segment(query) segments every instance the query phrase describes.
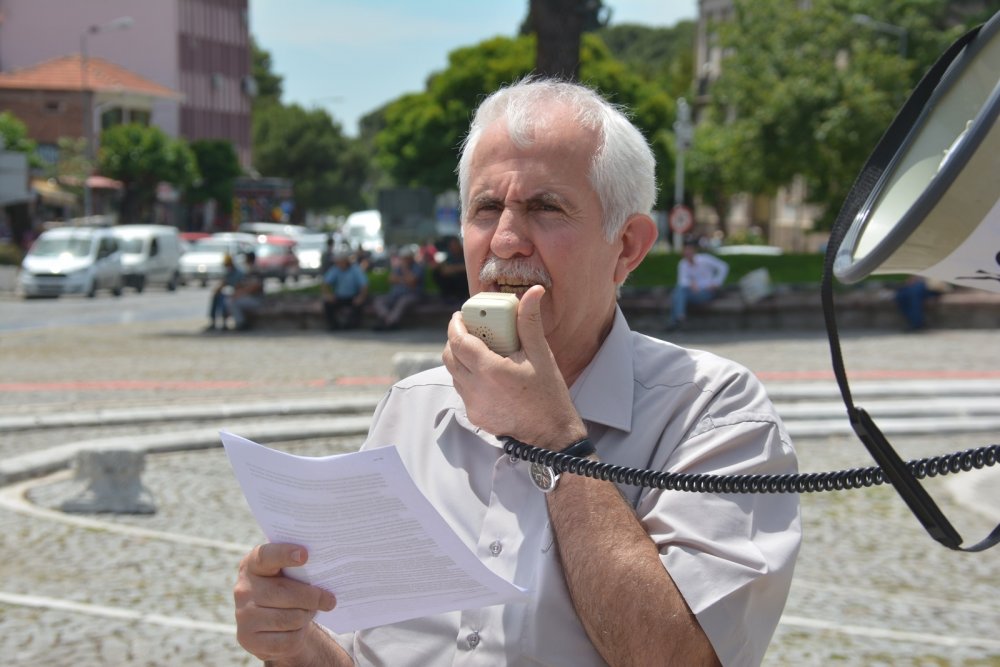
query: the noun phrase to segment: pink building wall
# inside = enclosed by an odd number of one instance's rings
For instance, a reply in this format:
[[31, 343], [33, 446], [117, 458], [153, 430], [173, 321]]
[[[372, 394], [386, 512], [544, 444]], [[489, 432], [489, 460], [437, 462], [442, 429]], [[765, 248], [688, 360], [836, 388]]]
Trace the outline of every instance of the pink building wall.
[[[80, 52], [81, 35], [92, 25], [105, 25], [122, 16], [133, 18], [133, 25], [127, 29], [111, 30], [86, 35], [87, 56], [103, 57], [162, 85], [181, 91], [177, 38], [178, 6], [174, 0], [0, 0], [0, 70], [6, 71], [31, 65], [56, 57]], [[160, 101], [154, 105], [152, 122], [172, 136], [179, 136], [180, 103], [172, 101]]]
[[250, 73], [249, 31], [246, 0], [0, 0], [0, 71], [7, 71], [80, 51], [82, 34], [92, 25], [104, 25], [126, 15], [134, 20], [130, 28], [104, 31], [86, 35], [87, 55], [102, 57], [155, 82], [183, 93], [184, 101], [156, 101], [150, 121], [170, 135], [187, 139], [221, 138], [233, 141], [243, 166], [250, 167], [250, 97], [245, 93], [244, 80]]

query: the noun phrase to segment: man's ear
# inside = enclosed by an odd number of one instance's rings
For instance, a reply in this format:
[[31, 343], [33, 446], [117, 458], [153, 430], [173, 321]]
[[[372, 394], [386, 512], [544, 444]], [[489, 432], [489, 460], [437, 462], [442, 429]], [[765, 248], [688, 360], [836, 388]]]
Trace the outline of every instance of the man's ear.
[[626, 221], [621, 233], [621, 249], [615, 266], [614, 279], [616, 284], [622, 284], [628, 276], [641, 262], [649, 251], [656, 240], [658, 233], [657, 225], [648, 215], [640, 214], [633, 214]]

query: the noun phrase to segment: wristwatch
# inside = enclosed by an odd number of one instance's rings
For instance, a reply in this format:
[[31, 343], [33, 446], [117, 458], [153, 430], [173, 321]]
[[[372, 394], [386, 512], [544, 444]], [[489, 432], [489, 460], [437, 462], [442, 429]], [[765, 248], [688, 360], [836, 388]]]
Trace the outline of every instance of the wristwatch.
[[[552, 467], [539, 462], [535, 462], [530, 464], [529, 475], [535, 486], [545, 493], [550, 493], [556, 488], [560, 475]], [[588, 438], [584, 438], [559, 451], [560, 454], [576, 457], [587, 457], [597, 451]]]

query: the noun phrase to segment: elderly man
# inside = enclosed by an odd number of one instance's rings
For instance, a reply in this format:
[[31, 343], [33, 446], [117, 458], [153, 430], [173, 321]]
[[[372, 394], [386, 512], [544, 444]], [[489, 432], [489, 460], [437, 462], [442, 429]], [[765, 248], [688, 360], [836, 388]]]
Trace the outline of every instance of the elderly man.
[[457, 312], [449, 325], [443, 366], [399, 381], [378, 406], [365, 448], [396, 444], [415, 483], [471, 549], [495, 572], [530, 591], [530, 602], [450, 612], [335, 637], [310, 621], [316, 610], [333, 608], [337, 594], [283, 578], [281, 568], [302, 564], [309, 556], [300, 545], [272, 544], [257, 547], [243, 559], [235, 590], [239, 642], [249, 651], [275, 665], [651, 665], [759, 665], [782, 611], [800, 539], [797, 497], [789, 495], [709, 495], [644, 489], [568, 474], [542, 481], [529, 475], [529, 464], [504, 455], [499, 435], [553, 450], [565, 450], [616, 464], [681, 472], [792, 473], [797, 465], [789, 439], [761, 387], [746, 369], [715, 356], [687, 350], [631, 332], [616, 302], [616, 290], [652, 247], [657, 227], [649, 215], [655, 196], [653, 156], [642, 136], [621, 113], [586, 87], [531, 79], [494, 93], [478, 109], [461, 155], [459, 175], [469, 292], [502, 291], [520, 296], [516, 325], [523, 348], [508, 358], [496, 355], [467, 330]]

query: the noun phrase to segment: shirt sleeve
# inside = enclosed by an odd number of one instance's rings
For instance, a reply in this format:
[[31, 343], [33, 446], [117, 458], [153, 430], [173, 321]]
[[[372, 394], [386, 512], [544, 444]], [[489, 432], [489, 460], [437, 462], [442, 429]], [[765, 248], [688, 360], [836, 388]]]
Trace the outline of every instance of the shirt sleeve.
[[691, 287], [691, 268], [690, 263], [682, 259], [678, 264], [677, 283], [680, 286], [687, 287]]
[[[801, 538], [798, 498], [796, 494], [720, 494], [654, 490], [641, 499], [636, 512], [659, 549], [663, 563], [713, 645], [723, 665], [760, 665], [786, 601]], [[673, 472], [724, 474], [783, 474], [797, 471], [795, 454], [783, 426], [755, 381], [734, 389], [724, 388], [685, 439], [672, 450], [665, 468]]]
[[715, 284], [721, 286], [725, 281], [729, 272], [729, 264], [713, 255], [706, 255], [711, 261], [716, 273]]

